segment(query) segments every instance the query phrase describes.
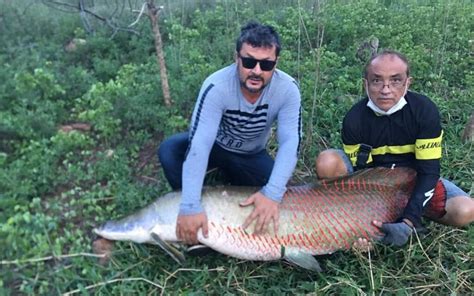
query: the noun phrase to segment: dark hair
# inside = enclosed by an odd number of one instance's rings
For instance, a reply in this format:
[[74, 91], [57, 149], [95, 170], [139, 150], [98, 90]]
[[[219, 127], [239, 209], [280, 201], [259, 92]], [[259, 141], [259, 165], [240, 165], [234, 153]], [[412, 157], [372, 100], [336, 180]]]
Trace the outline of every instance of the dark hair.
[[388, 49], [386, 49], [376, 54], [371, 57], [366, 64], [364, 70], [364, 78], [367, 78], [368, 74], [368, 69], [373, 61], [374, 60], [379, 57], [384, 56], [395, 56], [402, 60], [406, 65], [407, 69], [406, 73], [408, 78], [410, 74], [410, 66], [407, 57], [399, 52], [394, 50]]
[[236, 50], [238, 54], [242, 47], [243, 43], [247, 43], [254, 47], [264, 47], [269, 48], [275, 45], [276, 51], [276, 55], [278, 58], [281, 48], [280, 39], [278, 34], [272, 26], [268, 25], [264, 25], [259, 23], [255, 21], [251, 21], [241, 28], [241, 33], [236, 42]]

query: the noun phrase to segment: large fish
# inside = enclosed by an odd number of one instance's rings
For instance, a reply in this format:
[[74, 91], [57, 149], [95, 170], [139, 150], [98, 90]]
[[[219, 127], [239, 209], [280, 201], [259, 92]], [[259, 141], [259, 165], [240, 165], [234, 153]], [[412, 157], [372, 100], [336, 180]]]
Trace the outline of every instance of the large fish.
[[[269, 232], [261, 235], [251, 234], [253, 224], [245, 231], [241, 226], [253, 207], [242, 207], [238, 204], [259, 188], [225, 186], [204, 188], [202, 195], [202, 203], [208, 217], [209, 235], [206, 239], [198, 231], [198, 241], [221, 253], [234, 257], [249, 260], [260, 260], [264, 261], [284, 259], [304, 268], [319, 271], [320, 267], [313, 256], [332, 253], [338, 250], [349, 249], [356, 238], [362, 237], [370, 239], [381, 238], [378, 229], [371, 224], [371, 220], [392, 221], [399, 217], [407, 202], [414, 185], [416, 176], [415, 171], [407, 168], [377, 168], [360, 171], [352, 175], [330, 180], [324, 180], [312, 185], [289, 187], [280, 206], [279, 230], [276, 235], [269, 226]], [[171, 192], [161, 197], [145, 208], [120, 220], [108, 222], [93, 230], [97, 235], [110, 240], [125, 240], [140, 243], [150, 243], [159, 245], [178, 262], [184, 261], [184, 256], [170, 243], [178, 242], [175, 230], [178, 211], [181, 196], [181, 192]]]

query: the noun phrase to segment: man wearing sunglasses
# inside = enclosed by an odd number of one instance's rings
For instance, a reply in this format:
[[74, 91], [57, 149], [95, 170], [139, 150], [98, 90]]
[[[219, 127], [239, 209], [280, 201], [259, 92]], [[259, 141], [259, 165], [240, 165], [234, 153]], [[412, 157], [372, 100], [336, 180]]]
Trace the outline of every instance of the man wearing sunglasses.
[[[374, 226], [378, 227], [385, 235], [381, 242], [398, 246], [405, 245], [414, 229], [422, 226], [421, 217], [423, 216], [443, 224], [455, 226], [464, 226], [474, 221], [474, 200], [465, 192], [449, 181], [440, 177], [441, 144], [443, 133], [441, 126], [439, 112], [435, 104], [427, 97], [408, 90], [411, 80], [408, 59], [397, 51], [386, 50], [370, 58], [364, 70], [364, 85], [367, 97], [353, 106], [343, 119], [342, 136], [344, 151], [332, 149], [321, 152], [316, 161], [316, 170], [319, 178], [327, 178], [339, 176], [364, 168], [378, 166], [388, 167], [403, 166], [414, 168], [417, 172], [417, 180], [414, 190], [402, 215], [397, 221], [373, 221]], [[361, 239], [355, 244], [363, 247], [368, 244], [367, 240]]]
[[[178, 237], [184, 242], [192, 245], [198, 243], [197, 233], [200, 228], [204, 237], [208, 237], [208, 223], [206, 214], [201, 204], [201, 192], [206, 171], [215, 168], [221, 170], [232, 185], [258, 186], [262, 188], [242, 202], [241, 206], [253, 206], [253, 210], [242, 225], [244, 229], [255, 222], [253, 232], [257, 234], [267, 232], [271, 224], [274, 232], [278, 230], [279, 205], [286, 190], [286, 185], [292, 174], [297, 162], [297, 155], [301, 138], [301, 102], [299, 89], [295, 79], [275, 68], [277, 63], [281, 47], [278, 34], [272, 27], [255, 22], [251, 22], [242, 28], [236, 43], [235, 63], [212, 74], [203, 82], [194, 110], [189, 132], [177, 134], [164, 141], [160, 146], [158, 154], [166, 177], [173, 189], [182, 189], [182, 197], [176, 232]], [[274, 121], [277, 122], [277, 133], [278, 149], [275, 160], [267, 152], [266, 148]]]

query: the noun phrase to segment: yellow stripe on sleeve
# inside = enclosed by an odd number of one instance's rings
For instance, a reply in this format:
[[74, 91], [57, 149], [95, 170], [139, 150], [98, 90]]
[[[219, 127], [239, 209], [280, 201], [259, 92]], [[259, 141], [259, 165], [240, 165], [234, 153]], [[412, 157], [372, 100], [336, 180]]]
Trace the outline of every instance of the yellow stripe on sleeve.
[[357, 157], [357, 153], [360, 147], [360, 144], [353, 145], [349, 145], [343, 144], [343, 147], [344, 151], [348, 156], [353, 166], [355, 166], [356, 161]]
[[415, 145], [415, 153], [416, 159], [423, 160], [440, 159], [442, 154], [442, 142], [443, 130], [440, 136], [436, 138], [426, 139], [417, 139]]

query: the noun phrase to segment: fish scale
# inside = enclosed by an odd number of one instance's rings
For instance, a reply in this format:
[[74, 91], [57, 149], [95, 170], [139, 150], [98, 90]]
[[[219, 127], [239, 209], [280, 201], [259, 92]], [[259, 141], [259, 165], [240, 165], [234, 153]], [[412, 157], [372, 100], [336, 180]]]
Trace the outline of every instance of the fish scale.
[[[312, 261], [309, 256], [327, 254], [350, 248], [354, 240], [360, 237], [375, 239], [380, 236], [379, 230], [370, 223], [374, 220], [393, 221], [399, 217], [406, 204], [415, 183], [416, 174], [414, 170], [406, 168], [376, 168], [358, 172], [352, 175], [330, 180], [324, 180], [311, 185], [289, 187], [280, 205], [279, 229], [277, 234], [273, 233], [273, 224], [269, 227], [267, 233], [259, 235], [252, 234], [253, 224], [245, 231], [241, 226], [252, 211], [252, 207], [242, 207], [238, 204], [259, 189], [254, 187], [243, 187], [227, 186], [207, 187], [203, 190], [202, 203], [208, 218], [209, 236], [205, 238], [198, 232], [198, 240], [217, 251], [237, 258], [251, 260], [277, 260], [283, 258], [306, 268], [318, 269], [305, 261]], [[178, 242], [175, 231], [181, 192], [171, 192], [159, 198], [152, 204], [138, 212], [120, 220], [108, 222], [93, 230], [98, 235], [111, 240], [125, 240], [158, 244], [169, 253], [175, 251], [167, 249], [167, 242]], [[155, 234], [152, 239], [151, 233]]]

